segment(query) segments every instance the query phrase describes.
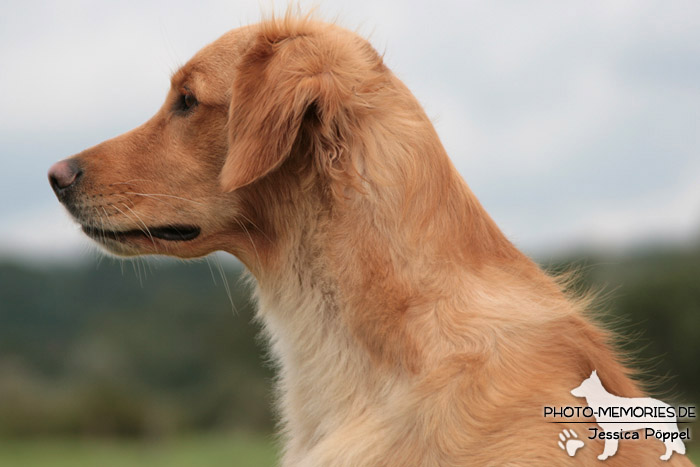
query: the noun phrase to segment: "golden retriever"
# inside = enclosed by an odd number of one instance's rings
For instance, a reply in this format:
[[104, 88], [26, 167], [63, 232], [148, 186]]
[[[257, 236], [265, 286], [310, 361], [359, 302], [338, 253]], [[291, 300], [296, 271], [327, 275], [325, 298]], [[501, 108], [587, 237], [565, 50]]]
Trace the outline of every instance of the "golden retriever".
[[[335, 25], [289, 15], [229, 32], [199, 52], [172, 76], [170, 91], [162, 108], [144, 125], [54, 165], [48, 175], [58, 197], [89, 236], [118, 255], [166, 254], [190, 259], [223, 249], [239, 258], [255, 278], [259, 315], [279, 366], [278, 403], [284, 444], [281, 463], [285, 466], [372, 466], [595, 465], [604, 440], [593, 440], [571, 457], [558, 444], [563, 427], [587, 433], [586, 424], [555, 424], [543, 416], [544, 406], [579, 406], [584, 402], [569, 393], [596, 369], [609, 392], [630, 398], [644, 395], [611, 347], [609, 334], [586, 317], [582, 303], [567, 296], [560, 285], [509, 243], [455, 170], [423, 108], [365, 39]], [[663, 444], [651, 440], [624, 443], [607, 464], [627, 466], [657, 462]], [[669, 461], [673, 465], [690, 465], [678, 453]]]

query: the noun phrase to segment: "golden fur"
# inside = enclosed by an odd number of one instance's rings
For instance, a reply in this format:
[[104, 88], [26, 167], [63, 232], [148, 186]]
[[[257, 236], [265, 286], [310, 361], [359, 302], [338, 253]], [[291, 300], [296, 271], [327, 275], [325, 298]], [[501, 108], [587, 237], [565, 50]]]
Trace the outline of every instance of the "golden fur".
[[[543, 417], [543, 406], [586, 405], [568, 392], [596, 369], [610, 392], [631, 398], [643, 395], [609, 345], [610, 335], [587, 319], [582, 306], [504, 237], [450, 162], [429, 119], [408, 89], [394, 76], [368, 42], [345, 29], [305, 18], [287, 16], [231, 31], [199, 52], [174, 75], [166, 103], [150, 121], [130, 132], [74, 156], [83, 174], [66, 206], [105, 248], [122, 255], [159, 253], [194, 258], [220, 249], [236, 255], [254, 275], [260, 317], [279, 368], [278, 390], [284, 466], [337, 466], [597, 465], [603, 441], [591, 441], [572, 458], [557, 446], [559, 431], [573, 427], [585, 438], [588, 426], [550, 424]], [[659, 441], [622, 442], [607, 466], [650, 465], [664, 450]], [[122, 238], [112, 233], [178, 224], [197, 225], [202, 233], [191, 241], [169, 241], [145, 235]], [[183, 94], [191, 94], [199, 103], [185, 113], [172, 110]], [[669, 465], [690, 465], [684, 457], [674, 454]]]

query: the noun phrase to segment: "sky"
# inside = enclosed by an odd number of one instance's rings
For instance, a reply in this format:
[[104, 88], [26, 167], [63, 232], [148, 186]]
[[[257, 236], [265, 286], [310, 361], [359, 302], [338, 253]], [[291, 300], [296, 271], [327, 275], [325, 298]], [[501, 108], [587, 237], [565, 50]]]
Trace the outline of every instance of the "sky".
[[[306, 9], [316, 4], [320, 16], [361, 33], [384, 55], [386, 64], [407, 84], [425, 108], [458, 170], [508, 237], [526, 252], [538, 253], [580, 248], [625, 249], [651, 241], [678, 242], [700, 239], [700, 3], [693, 1], [649, 1], [525, 2], [503, 1], [355, 1], [299, 2]], [[0, 87], [3, 91], [0, 130], [0, 255], [59, 261], [93, 257], [93, 249], [55, 199], [45, 173], [53, 163], [143, 123], [162, 105], [172, 73], [202, 47], [228, 30], [260, 20], [261, 12], [282, 11], [287, 2], [229, 1], [4, 1], [0, 27]]]

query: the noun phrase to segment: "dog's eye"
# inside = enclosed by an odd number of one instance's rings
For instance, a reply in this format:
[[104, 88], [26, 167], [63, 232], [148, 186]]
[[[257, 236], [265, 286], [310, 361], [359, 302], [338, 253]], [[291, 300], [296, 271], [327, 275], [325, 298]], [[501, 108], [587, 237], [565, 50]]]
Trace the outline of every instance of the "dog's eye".
[[173, 109], [178, 112], [185, 113], [191, 110], [198, 105], [198, 101], [196, 99], [193, 95], [189, 93], [185, 93], [180, 95]]
[[192, 94], [185, 94], [183, 98], [183, 99], [184, 104], [187, 109], [194, 107], [197, 103], [197, 101]]

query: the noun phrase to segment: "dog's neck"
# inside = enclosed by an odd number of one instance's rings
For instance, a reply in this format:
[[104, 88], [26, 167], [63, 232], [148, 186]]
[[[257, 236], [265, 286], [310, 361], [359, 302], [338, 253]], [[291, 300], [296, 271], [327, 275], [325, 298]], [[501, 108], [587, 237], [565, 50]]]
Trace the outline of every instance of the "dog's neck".
[[[357, 402], [364, 400], [368, 402], [375, 398], [376, 387], [386, 384], [393, 377], [375, 371], [367, 353], [361, 350], [346, 321], [350, 312], [339, 285], [340, 278], [329, 262], [328, 252], [324, 247], [330, 234], [326, 229], [331, 217], [330, 211], [323, 204], [320, 196], [313, 196], [313, 203], [289, 203], [287, 215], [302, 221], [296, 229], [274, 237], [281, 247], [269, 255], [276, 261], [275, 268], [267, 268], [257, 275], [256, 297], [258, 302], [258, 315], [271, 346], [271, 352], [279, 373], [277, 386], [282, 432], [289, 434], [285, 448], [289, 457], [300, 456], [326, 435], [334, 430], [355, 411], [363, 410]], [[348, 385], [348, 381], [360, 382], [360, 386]]]
[[[269, 193], [277, 198], [257, 201], [258, 205], [268, 207], [266, 219], [259, 220], [262, 234], [252, 239], [255, 252], [242, 252], [257, 282], [258, 312], [279, 368], [279, 392], [282, 422], [288, 431], [295, 433], [290, 451], [309, 449], [318, 440], [371, 405], [384, 406], [394, 390], [408, 384], [424, 367], [430, 355], [442, 358], [438, 348], [421, 329], [421, 319], [439, 320], [433, 310], [436, 303], [462, 303], [466, 275], [477, 275], [480, 268], [496, 264], [510, 269], [524, 257], [506, 240], [453, 168], [441, 146], [415, 149], [438, 152], [434, 158], [414, 157], [411, 183], [398, 179], [364, 184], [365, 191], [339, 199], [324, 186], [303, 190], [294, 183], [280, 194], [280, 188], [291, 185], [281, 177], [264, 181], [275, 188], [254, 187], [255, 194]], [[438, 326], [426, 327], [440, 334]], [[421, 167], [428, 162], [440, 166]], [[395, 167], [385, 173], [396, 173]]]
[[[419, 188], [407, 204], [403, 221], [396, 222], [396, 212], [383, 211], [373, 204], [386, 205], [389, 194], [373, 193], [341, 201], [330, 199], [322, 189], [306, 193], [303, 202], [288, 199], [275, 222], [280, 226], [283, 218], [298, 221], [285, 232], [268, 232], [266, 236], [275, 240], [274, 248], [267, 250], [263, 240], [258, 243], [258, 256], [265, 256], [272, 264], [256, 271], [259, 314], [279, 371], [278, 386], [282, 424], [290, 432], [288, 450], [301, 452], [371, 405], [382, 406], [395, 390], [406, 384], [420, 371], [425, 357], [409, 321], [426, 300], [453, 299], [445, 295], [458, 287], [432, 280], [445, 274], [435, 274], [435, 268], [447, 269], [461, 277], [463, 268], [477, 267], [483, 262], [489, 234], [460, 232], [465, 227], [488, 229], [490, 219], [472, 219], [464, 223], [454, 217], [468, 214], [452, 212], [457, 209], [471, 210], [478, 215], [480, 207], [469, 203], [467, 189], [456, 176], [439, 198], [444, 205], [427, 205]], [[480, 239], [471, 252], [464, 245], [471, 237]], [[396, 210], [395, 205], [383, 209]]]

